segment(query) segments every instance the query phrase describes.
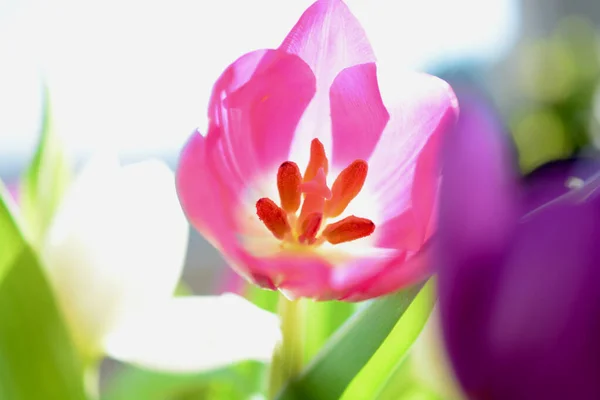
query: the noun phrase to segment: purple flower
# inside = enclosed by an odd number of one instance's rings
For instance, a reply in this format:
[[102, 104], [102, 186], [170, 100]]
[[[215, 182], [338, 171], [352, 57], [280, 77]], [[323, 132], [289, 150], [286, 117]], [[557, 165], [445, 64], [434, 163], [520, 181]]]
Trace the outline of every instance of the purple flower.
[[595, 196], [600, 179], [586, 167], [584, 173], [573, 180], [568, 163], [557, 164], [541, 171], [525, 181], [518, 178], [511, 148], [492, 115], [479, 103], [461, 100], [461, 117], [454, 133], [446, 143], [444, 162], [444, 178], [440, 195], [439, 238], [439, 289], [442, 326], [447, 349], [457, 377], [469, 398], [491, 400], [546, 399], [600, 399], [600, 202]]

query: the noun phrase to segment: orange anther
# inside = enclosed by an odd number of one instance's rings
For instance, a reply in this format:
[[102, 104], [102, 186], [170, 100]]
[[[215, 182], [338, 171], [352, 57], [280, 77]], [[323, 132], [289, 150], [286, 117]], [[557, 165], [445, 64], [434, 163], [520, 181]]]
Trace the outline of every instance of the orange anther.
[[364, 160], [355, 160], [339, 174], [332, 186], [332, 198], [326, 202], [324, 212], [327, 218], [335, 218], [341, 214], [352, 200], [356, 197], [363, 187], [367, 175], [368, 165]]
[[305, 243], [311, 245], [316, 241], [316, 236], [320, 228], [324, 214], [315, 212], [308, 215], [306, 219], [302, 223], [302, 232], [298, 239], [300, 243], [304, 244]]
[[375, 225], [371, 220], [357, 217], [352, 215], [345, 218], [335, 223], [328, 225], [323, 231], [322, 236], [325, 237], [328, 242], [332, 244], [337, 244], [354, 240], [371, 235], [375, 229]]
[[316, 138], [311, 141], [310, 155], [310, 159], [307, 167], [304, 174], [303, 182], [309, 182], [314, 179], [317, 174], [319, 169], [322, 168], [326, 176], [328, 172], [328, 162], [323, 144]]
[[301, 202], [301, 194], [300, 185], [302, 181], [302, 177], [299, 169], [296, 163], [288, 161], [285, 161], [279, 168], [277, 176], [277, 183], [282, 209], [289, 213], [296, 212], [300, 206]]
[[257, 214], [259, 218], [277, 239], [283, 239], [287, 233], [291, 231], [285, 211], [278, 206], [271, 200], [268, 198], [260, 198], [256, 204]]

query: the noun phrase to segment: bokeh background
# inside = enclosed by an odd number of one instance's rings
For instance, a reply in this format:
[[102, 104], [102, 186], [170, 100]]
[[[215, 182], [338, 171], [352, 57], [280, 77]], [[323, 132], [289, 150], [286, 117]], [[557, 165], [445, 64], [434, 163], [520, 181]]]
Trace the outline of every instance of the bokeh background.
[[[42, 123], [42, 76], [49, 87], [56, 134], [60, 135], [69, 157], [77, 168], [98, 148], [116, 148], [125, 164], [154, 156], [164, 160], [175, 169], [179, 152], [192, 130], [206, 127], [206, 110], [212, 84], [228, 64], [244, 53], [260, 48], [276, 47], [312, 0], [221, 0], [217, 1], [185, 0], [161, 1], [120, 0], [90, 1], [46, 0], [0, 0], [0, 179], [15, 186], [33, 154]], [[596, 0], [347, 0], [348, 5], [362, 23], [382, 65], [389, 74], [406, 69], [424, 70], [448, 80], [460, 96], [475, 93], [493, 103], [517, 146], [521, 168], [525, 174], [548, 160], [570, 157], [586, 145], [600, 146], [600, 2]], [[215, 250], [195, 232], [191, 234], [184, 280], [193, 292], [201, 294], [219, 292], [225, 285], [224, 262]]]

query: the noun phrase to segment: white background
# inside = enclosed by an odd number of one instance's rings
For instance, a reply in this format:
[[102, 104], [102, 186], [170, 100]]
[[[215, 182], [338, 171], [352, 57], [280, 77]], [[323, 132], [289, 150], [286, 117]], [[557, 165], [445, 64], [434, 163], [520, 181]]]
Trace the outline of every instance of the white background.
[[[40, 75], [44, 75], [50, 84], [57, 128], [72, 156], [80, 156], [102, 146], [113, 146], [126, 155], [176, 155], [192, 130], [206, 125], [206, 108], [212, 84], [226, 66], [242, 54], [258, 48], [276, 47], [312, 0], [200, 0], [146, 1], [134, 0], [74, 1], [66, 0], [44, 1], [0, 0], [0, 173], [10, 165], [24, 164], [30, 156], [37, 137], [40, 108]], [[392, 70], [405, 68], [424, 69], [439, 63], [468, 59], [492, 60], [509, 47], [516, 36], [518, 21], [517, 0], [347, 0], [348, 4], [365, 28], [380, 62]]]

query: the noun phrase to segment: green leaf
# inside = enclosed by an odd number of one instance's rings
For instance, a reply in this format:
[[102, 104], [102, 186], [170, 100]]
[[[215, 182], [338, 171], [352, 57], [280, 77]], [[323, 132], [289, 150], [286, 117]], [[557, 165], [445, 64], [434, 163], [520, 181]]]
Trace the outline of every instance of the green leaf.
[[225, 398], [233, 400], [249, 398], [251, 394], [258, 392], [260, 380], [265, 368], [263, 364], [253, 361], [248, 361], [230, 367], [198, 373], [193, 373], [178, 374], [153, 371], [131, 366], [122, 366], [117, 372], [116, 377], [109, 387], [106, 393], [102, 396], [102, 400], [122, 400], [141, 399], [146, 400], [221, 399]]
[[316, 302], [307, 300], [305, 306], [305, 320], [304, 325], [309, 328], [304, 330], [305, 336], [304, 349], [305, 363], [308, 363], [318, 352], [330, 337], [355, 311], [356, 305], [352, 303], [335, 301], [321, 302]]
[[247, 283], [245, 290], [245, 297], [250, 301], [259, 307], [263, 308], [264, 310], [276, 313], [277, 309], [279, 296], [279, 292], [276, 291], [263, 289], [253, 284]]
[[0, 180], [0, 197], [6, 201], [0, 201], [0, 278], [0, 283], [13, 264], [15, 260], [24, 250], [26, 243], [22, 240], [22, 236], [18, 229], [12, 216], [15, 215], [15, 207], [12, 203], [11, 197]]
[[402, 363], [407, 353], [421, 332], [427, 321], [435, 304], [436, 294], [433, 280], [431, 280], [424, 287], [398, 322], [390, 334], [368, 363], [349, 386], [342, 398], [343, 400], [358, 399], [373, 399], [396, 369], [398, 365]]
[[42, 125], [39, 142], [34, 156], [22, 180], [20, 196], [20, 206], [26, 225], [26, 232], [35, 248], [39, 248], [45, 236], [46, 231], [71, 179], [71, 170], [62, 148], [60, 141], [54, 131], [51, 115], [50, 97], [48, 89], [44, 86], [44, 107]]
[[0, 354], [0, 398], [13, 400], [52, 399], [77, 400], [85, 398], [81, 365], [61, 317], [50, 288], [35, 254], [24, 239], [10, 211], [10, 207], [7, 202], [7, 193], [0, 181], [0, 272]]
[[376, 395], [370, 398], [377, 400], [396, 400], [400, 399], [405, 400], [450, 400], [450, 398], [442, 397], [430, 388], [424, 385], [415, 378], [414, 373], [414, 367], [411, 354], [400, 362]]
[[301, 399], [322, 400], [338, 400], [350, 383], [374, 354], [392, 330], [420, 290], [423, 285], [418, 285], [392, 295], [373, 301], [362, 308], [337, 331], [333, 335], [317, 355], [295, 381], [289, 383], [276, 399], [283, 400]]

